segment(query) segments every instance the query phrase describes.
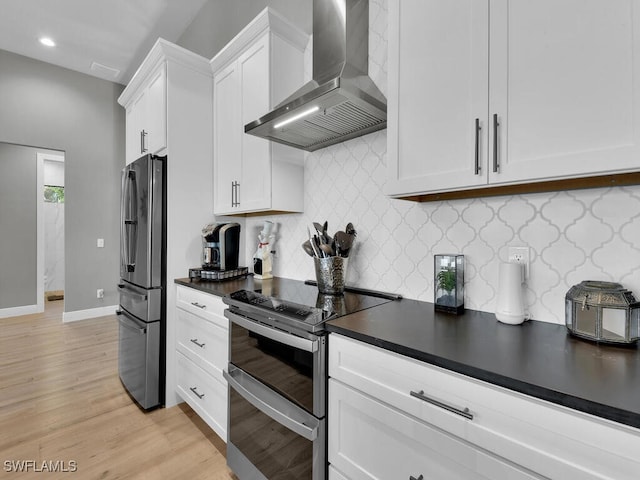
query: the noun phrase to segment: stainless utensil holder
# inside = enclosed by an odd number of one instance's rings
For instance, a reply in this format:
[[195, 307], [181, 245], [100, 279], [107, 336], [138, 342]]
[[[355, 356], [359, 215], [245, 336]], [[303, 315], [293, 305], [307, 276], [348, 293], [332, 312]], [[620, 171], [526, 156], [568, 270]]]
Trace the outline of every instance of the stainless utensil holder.
[[343, 257], [335, 256], [326, 258], [314, 257], [315, 270], [318, 287], [320, 293], [331, 295], [341, 295], [344, 291], [348, 259]]

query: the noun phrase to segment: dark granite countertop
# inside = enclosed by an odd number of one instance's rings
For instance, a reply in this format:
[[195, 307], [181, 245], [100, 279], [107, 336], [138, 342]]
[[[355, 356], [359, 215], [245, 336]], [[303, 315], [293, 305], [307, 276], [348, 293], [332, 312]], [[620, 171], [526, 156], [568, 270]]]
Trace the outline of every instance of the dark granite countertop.
[[250, 275], [236, 279], [223, 281], [200, 281], [199, 279], [181, 278], [173, 280], [177, 284], [193, 288], [200, 291], [218, 296], [223, 296], [242, 289], [248, 289], [252, 290], [258, 287], [260, 281], [255, 279], [251, 274]]
[[570, 336], [564, 326], [537, 321], [528, 321], [521, 325], [508, 325], [498, 322], [492, 313], [469, 311], [458, 317], [435, 312], [431, 303], [403, 299], [366, 310], [328, 322], [328, 330], [487, 382], [571, 408], [631, 426], [640, 428], [640, 353], [637, 348], [596, 344]]
[[[431, 303], [408, 299], [388, 303], [327, 322], [327, 329], [361, 341], [515, 391], [631, 426], [640, 428], [640, 351], [634, 347], [620, 347], [596, 344], [570, 336], [564, 326], [537, 321], [529, 321], [517, 326], [503, 324], [497, 321], [492, 313], [469, 311], [458, 317], [435, 312]], [[261, 288], [262, 282], [249, 276], [241, 279], [222, 282], [192, 281], [188, 278], [176, 279], [175, 283], [218, 296], [222, 296], [237, 290]], [[268, 282], [296, 282], [288, 279], [274, 278]]]

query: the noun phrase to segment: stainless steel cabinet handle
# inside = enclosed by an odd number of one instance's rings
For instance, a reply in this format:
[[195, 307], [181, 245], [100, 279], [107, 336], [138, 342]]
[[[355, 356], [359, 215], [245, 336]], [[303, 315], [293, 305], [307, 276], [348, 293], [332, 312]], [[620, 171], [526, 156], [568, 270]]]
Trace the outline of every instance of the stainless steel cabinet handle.
[[424, 476], [421, 474], [420, 476], [416, 478], [416, 477], [411, 476], [410, 475], [409, 480], [423, 480]]
[[240, 205], [239, 198], [239, 186], [240, 186], [239, 182], [233, 180], [232, 185], [232, 207], [236, 207]]
[[475, 121], [475, 171], [474, 169], [475, 175], [478, 175], [481, 169], [480, 165], [479, 152], [479, 140], [481, 127], [479, 118], [476, 118]]
[[201, 348], [204, 348], [205, 344], [206, 343], [199, 343], [197, 338], [193, 339], [190, 339], [190, 342], [194, 343], [196, 345]]
[[148, 150], [146, 144], [146, 138], [148, 134], [149, 133], [144, 130], [142, 130], [141, 133], [141, 153], [146, 153]]
[[191, 391], [200, 399], [204, 398], [205, 394], [199, 394], [197, 391], [197, 387], [190, 387], [190, 391]]
[[192, 305], [198, 308], [202, 309], [206, 309], [206, 305], [200, 304], [197, 302], [191, 302], [191, 306]]
[[421, 400], [446, 410], [453, 413], [461, 416], [470, 420], [473, 420], [473, 413], [472, 415], [467, 407], [463, 410], [457, 408], [446, 404], [435, 399], [429, 397], [425, 395], [423, 390], [418, 392], [410, 391], [410, 395]]
[[493, 144], [493, 172], [496, 173], [499, 171], [498, 154], [498, 132], [499, 132], [498, 128], [500, 125], [497, 114], [493, 114], [493, 127], [494, 131]]

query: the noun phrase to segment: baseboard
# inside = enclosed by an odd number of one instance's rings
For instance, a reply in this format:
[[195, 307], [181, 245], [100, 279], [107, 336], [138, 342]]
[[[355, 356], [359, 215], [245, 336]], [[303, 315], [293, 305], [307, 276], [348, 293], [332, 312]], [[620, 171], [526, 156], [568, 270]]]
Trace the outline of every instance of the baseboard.
[[6, 318], [10, 317], [26, 315], [38, 313], [42, 313], [44, 311], [44, 307], [41, 305], [26, 305], [28, 306], [23, 306], [4, 308], [0, 309], [0, 318]]
[[63, 312], [63, 321], [64, 323], [88, 319], [105, 316], [113, 315], [118, 308], [118, 305], [108, 306], [95, 308], [91, 309], [80, 310], [68, 312]]

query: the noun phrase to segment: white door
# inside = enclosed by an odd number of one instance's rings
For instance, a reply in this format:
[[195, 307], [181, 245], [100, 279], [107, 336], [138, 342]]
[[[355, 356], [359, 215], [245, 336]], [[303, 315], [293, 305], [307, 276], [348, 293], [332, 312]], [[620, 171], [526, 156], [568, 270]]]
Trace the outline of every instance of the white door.
[[498, 173], [490, 172], [490, 183], [529, 181], [637, 168], [640, 163], [640, 29], [640, 3], [636, 0], [491, 0], [490, 19], [490, 115], [498, 115]]
[[244, 125], [259, 118], [269, 112], [270, 108], [269, 47], [269, 35], [265, 35], [240, 57], [238, 63], [242, 103], [241, 110], [242, 156], [242, 176], [239, 199], [240, 203], [239, 210], [244, 212], [271, 208], [271, 158], [270, 154], [271, 142], [265, 139], [244, 133]]
[[240, 102], [237, 64], [235, 62], [214, 75], [213, 141], [214, 155], [214, 214], [221, 214], [235, 213], [236, 208], [234, 206], [236, 194], [234, 183], [240, 181], [241, 167], [241, 139], [239, 103]]
[[126, 163], [127, 165], [143, 155], [143, 144], [146, 140], [142, 138], [144, 111], [145, 106], [144, 103], [145, 97], [143, 91], [131, 104], [126, 111], [126, 129], [125, 133], [126, 151]]
[[154, 73], [149, 82], [145, 95], [146, 99], [145, 124], [145, 128], [148, 132], [148, 139], [147, 144], [149, 153], [157, 153], [166, 147], [166, 117], [167, 113], [166, 86], [167, 82], [166, 78], [166, 66], [163, 62]]
[[542, 478], [524, 472], [514, 466], [428, 424], [424, 423], [331, 378], [329, 384], [329, 425], [328, 452], [330, 464], [350, 480], [399, 479], [419, 478], [445, 480], [492, 480], [501, 479], [520, 480]]
[[389, 178], [387, 194], [394, 195], [453, 189], [486, 184], [487, 180], [486, 166], [488, 150], [487, 138], [488, 54], [488, 0], [390, 0], [389, 5], [389, 63], [388, 134]]

